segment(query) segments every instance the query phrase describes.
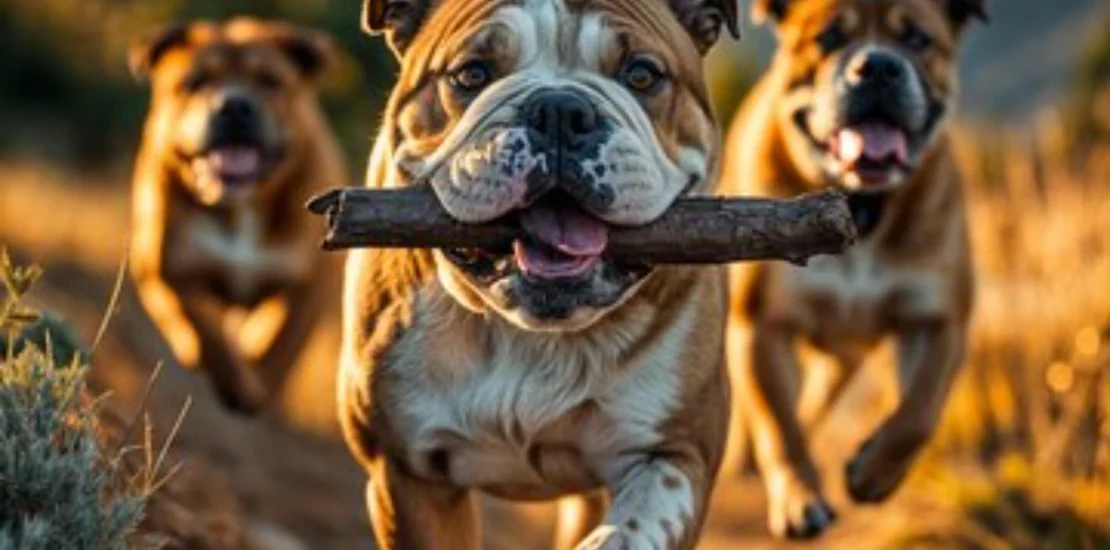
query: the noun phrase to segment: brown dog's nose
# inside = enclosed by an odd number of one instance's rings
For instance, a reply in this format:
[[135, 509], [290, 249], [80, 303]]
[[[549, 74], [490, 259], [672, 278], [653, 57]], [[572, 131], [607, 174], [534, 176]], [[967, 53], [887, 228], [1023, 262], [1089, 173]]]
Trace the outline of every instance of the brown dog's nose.
[[255, 108], [253, 104], [249, 99], [238, 96], [226, 96], [220, 103], [217, 109], [217, 117], [226, 122], [238, 124], [245, 124], [251, 122], [256, 114]]
[[592, 103], [580, 93], [566, 90], [547, 90], [536, 93], [529, 99], [526, 109], [526, 123], [535, 131], [563, 147], [575, 147], [583, 138], [592, 134], [598, 127], [598, 114]]
[[881, 51], [871, 51], [858, 54], [852, 59], [848, 68], [849, 83], [856, 86], [895, 87], [903, 82], [906, 72], [903, 61], [894, 54]]

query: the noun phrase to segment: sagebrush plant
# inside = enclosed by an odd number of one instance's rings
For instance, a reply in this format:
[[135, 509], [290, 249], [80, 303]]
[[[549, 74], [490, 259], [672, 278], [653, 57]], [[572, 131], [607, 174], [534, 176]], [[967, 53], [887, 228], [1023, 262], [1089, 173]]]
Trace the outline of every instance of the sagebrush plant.
[[128, 539], [143, 517], [144, 490], [128, 481], [122, 473], [119, 460], [104, 453], [97, 426], [98, 403], [86, 396], [87, 357], [67, 330], [21, 306], [21, 299], [39, 276], [38, 269], [15, 268], [5, 253], [0, 250], [0, 280], [4, 284], [0, 298], [0, 480], [0, 550], [120, 550], [128, 548]]

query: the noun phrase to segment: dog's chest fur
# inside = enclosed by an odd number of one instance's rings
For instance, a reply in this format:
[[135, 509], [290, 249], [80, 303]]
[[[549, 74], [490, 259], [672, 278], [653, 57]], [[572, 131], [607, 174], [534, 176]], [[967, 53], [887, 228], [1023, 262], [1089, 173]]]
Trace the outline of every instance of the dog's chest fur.
[[243, 208], [222, 219], [212, 212], [198, 212], [184, 218], [182, 225], [174, 230], [175, 234], [169, 250], [173, 265], [181, 275], [202, 277], [214, 280], [233, 300], [248, 301], [263, 291], [265, 286], [297, 278], [307, 272], [311, 264], [311, 251], [288, 246], [277, 246], [268, 235], [265, 217], [256, 208]]
[[448, 480], [459, 486], [479, 488], [511, 498], [544, 498], [597, 487], [618, 470], [622, 452], [654, 446], [665, 438], [659, 428], [678, 407], [682, 350], [696, 324], [694, 308], [686, 308], [657, 339], [644, 340], [655, 312], [645, 305], [637, 321], [626, 322], [604, 334], [573, 336], [524, 334], [499, 322], [440, 326], [442, 332], [410, 331], [398, 345], [407, 350], [423, 349], [424, 353], [402, 353], [406, 359], [390, 365], [386, 376], [393, 381], [392, 400], [401, 405], [396, 423], [405, 435], [408, 459], [419, 474]]
[[904, 265], [885, 254], [873, 242], [864, 241], [841, 256], [822, 256], [814, 258], [806, 268], [780, 264], [770, 268], [776, 271], [769, 280], [768, 306], [775, 316], [785, 316], [800, 328], [802, 333], [818, 346], [842, 356], [850, 356], [871, 347], [901, 321], [942, 315], [946, 308], [943, 276], [927, 266]]

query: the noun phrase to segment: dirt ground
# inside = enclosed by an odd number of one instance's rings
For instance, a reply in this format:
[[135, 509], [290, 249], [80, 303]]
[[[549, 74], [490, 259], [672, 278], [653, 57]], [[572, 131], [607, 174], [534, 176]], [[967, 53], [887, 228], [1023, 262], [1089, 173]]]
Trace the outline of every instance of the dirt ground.
[[[337, 437], [333, 409], [336, 334], [332, 318], [306, 350], [285, 391], [263, 417], [248, 420], [224, 413], [201, 377], [169, 365], [162, 371], [148, 405], [159, 438], [164, 437], [189, 396], [193, 402], [173, 447], [186, 461], [202, 464], [215, 483], [226, 484], [238, 498], [260, 548], [272, 550], [328, 550], [373, 548], [361, 496], [365, 479]], [[7, 245], [18, 260], [38, 262], [47, 268], [47, 278], [34, 295], [38, 305], [70, 321], [91, 342], [111, 297], [114, 279], [126, 239], [126, 192], [119, 186], [91, 187], [76, 194], [48, 174], [23, 174], [7, 181], [0, 197], [0, 246]], [[124, 284], [106, 336], [94, 353], [93, 382], [97, 390], [111, 392], [110, 402], [122, 415], [135, 414], [153, 368], [170, 353], [144, 314], [129, 284]], [[700, 550], [803, 548], [808, 546], [776, 543], [766, 535], [762, 488], [756, 479], [724, 476], [717, 488]], [[843, 493], [839, 471], [862, 432], [858, 427], [827, 435], [817, 446], [830, 467], [825, 481], [843, 517], [831, 535], [807, 547], [832, 548], [875, 548], [866, 542], [877, 529], [886, 530], [901, 520], [897, 506], [880, 509], [852, 509]], [[487, 549], [546, 549], [551, 535], [553, 510], [549, 505], [508, 505], [487, 500], [484, 530]]]

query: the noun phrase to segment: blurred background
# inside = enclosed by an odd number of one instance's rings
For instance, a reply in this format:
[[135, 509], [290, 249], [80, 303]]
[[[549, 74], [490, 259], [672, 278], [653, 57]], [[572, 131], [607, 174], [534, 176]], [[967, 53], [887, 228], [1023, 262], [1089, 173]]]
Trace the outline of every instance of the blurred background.
[[[972, 28], [963, 54], [963, 93], [957, 129], [958, 155], [967, 180], [980, 291], [972, 348], [944, 428], [904, 491], [888, 507], [850, 511], [821, 548], [1110, 549], [1110, 241], [1110, 4], [1103, 0], [992, 0], [990, 26]], [[117, 302], [110, 301], [127, 240], [130, 173], [149, 93], [126, 73], [126, 50], [132, 39], [169, 21], [246, 14], [285, 19], [329, 31], [345, 53], [324, 84], [323, 101], [346, 153], [351, 174], [361, 174], [396, 65], [382, 42], [360, 34], [358, 0], [0, 0], [0, 242], [20, 261], [41, 263], [48, 275], [32, 298], [91, 341], [110, 302], [114, 320], [94, 356], [93, 382], [123, 412], [138, 410], [152, 367], [169, 355], [126, 284]], [[196, 377], [166, 368], [147, 404], [160, 434], [168, 431], [187, 394], [196, 400], [174, 447], [190, 468], [167, 487], [193, 515], [180, 526], [184, 548], [348, 549], [370, 547], [361, 497], [363, 479], [336, 438], [333, 416], [335, 326], [328, 324], [313, 341], [274, 413], [251, 423], [223, 414]], [[874, 375], [855, 387], [846, 412], [821, 442], [829, 487], [838, 487], [842, 463], [891, 403], [888, 357], [875, 360]], [[779, 548], [765, 537], [761, 486], [752, 479], [724, 479], [702, 548]], [[722, 117], [727, 120], [774, 50], [772, 33], [747, 25], [743, 41], [717, 48], [709, 60], [713, 91]], [[542, 548], [552, 511], [543, 505], [511, 510], [491, 502], [490, 548]]]

